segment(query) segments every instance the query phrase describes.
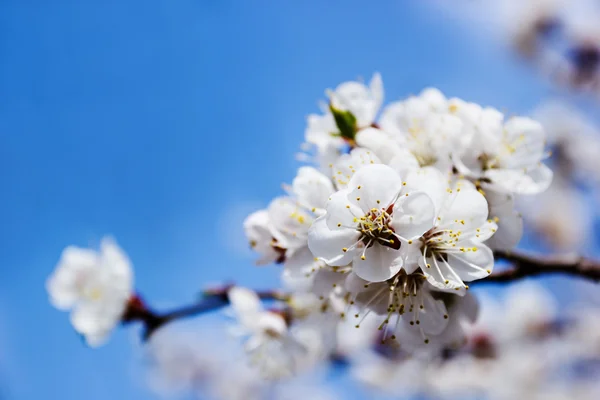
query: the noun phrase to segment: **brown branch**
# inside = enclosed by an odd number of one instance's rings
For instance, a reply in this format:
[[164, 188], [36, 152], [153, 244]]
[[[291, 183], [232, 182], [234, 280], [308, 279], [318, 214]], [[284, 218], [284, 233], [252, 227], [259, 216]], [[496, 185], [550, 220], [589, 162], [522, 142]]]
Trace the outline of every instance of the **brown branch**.
[[511, 268], [493, 273], [488, 277], [476, 282], [480, 283], [487, 282], [510, 282], [523, 278], [532, 276], [552, 274], [562, 274], [581, 277], [600, 283], [600, 261], [587, 259], [583, 257], [571, 255], [565, 255], [545, 256], [525, 253], [520, 251], [494, 251], [495, 260], [504, 260], [512, 264]]
[[[217, 310], [229, 304], [229, 300], [227, 294], [229, 290], [233, 285], [228, 285], [221, 287], [204, 291], [202, 297], [197, 303], [177, 308], [167, 312], [161, 313], [155, 311], [148, 307], [139, 296], [133, 296], [130, 300], [126, 310], [122, 318], [123, 323], [140, 322], [143, 324], [143, 330], [142, 337], [144, 341], [148, 340], [155, 331], [167, 324], [174, 321], [203, 314], [209, 312]], [[285, 298], [283, 294], [277, 291], [271, 290], [266, 291], [256, 291], [257, 295], [264, 300], [281, 300]]]

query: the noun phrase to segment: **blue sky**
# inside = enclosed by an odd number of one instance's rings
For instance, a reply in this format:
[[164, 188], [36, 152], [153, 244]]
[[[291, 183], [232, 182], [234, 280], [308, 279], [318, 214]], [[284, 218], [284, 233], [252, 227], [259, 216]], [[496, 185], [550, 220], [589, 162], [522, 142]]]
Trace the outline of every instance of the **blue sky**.
[[240, 1], [222, 0], [140, 1], [37, 1], [5, 0], [0, 3], [0, 201], [0, 381], [7, 399], [59, 398], [65, 400], [120, 398], [155, 399], [136, 377], [131, 331], [119, 330], [107, 346], [95, 351], [86, 348], [69, 326], [68, 317], [49, 306], [44, 284], [65, 245], [97, 245], [104, 234], [113, 234], [135, 263], [137, 289], [154, 304], [167, 305], [191, 301], [204, 284], [233, 279], [249, 286], [266, 287], [278, 284], [276, 268], [254, 269], [241, 232], [242, 216], [280, 193], [280, 184], [293, 178], [297, 164], [292, 158], [302, 140], [306, 114], [317, 111], [317, 103], [326, 88], [360, 76], [368, 80], [374, 71], [382, 72], [388, 102], [435, 85], [447, 93], [516, 113], [528, 111], [553, 89], [485, 35], [476, 35], [448, 15], [432, 13], [417, 1], [401, 0], [366, 3], [357, 1]]

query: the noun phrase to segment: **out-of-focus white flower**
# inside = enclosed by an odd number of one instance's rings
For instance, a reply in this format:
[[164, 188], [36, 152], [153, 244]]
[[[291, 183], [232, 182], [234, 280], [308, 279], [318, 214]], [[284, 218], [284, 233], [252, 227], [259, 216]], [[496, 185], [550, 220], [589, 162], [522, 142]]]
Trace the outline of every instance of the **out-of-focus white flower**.
[[490, 298], [483, 298], [480, 318], [471, 328], [470, 336], [474, 337], [489, 336], [491, 341], [496, 345], [510, 344], [515, 341], [530, 338], [535, 340], [544, 335], [547, 329], [551, 328], [553, 322], [557, 315], [557, 308], [556, 301], [548, 291], [538, 284], [528, 282], [524, 282], [509, 288], [505, 295], [502, 303], [493, 302]]
[[224, 360], [220, 359], [214, 346], [217, 342], [208, 344], [208, 340], [204, 337], [200, 340], [197, 333], [166, 327], [155, 332], [144, 345], [146, 356], [149, 362], [148, 384], [156, 391], [165, 395], [169, 395], [188, 392], [202, 389], [219, 374]]
[[549, 189], [541, 195], [520, 199], [520, 207], [527, 223], [532, 228], [557, 251], [569, 251], [585, 249], [588, 245], [594, 219], [593, 211], [582, 193], [575, 187], [561, 179], [555, 179]]
[[600, 152], [600, 129], [583, 115], [572, 107], [559, 101], [555, 100], [541, 104], [532, 114], [544, 127], [548, 135], [548, 143], [553, 150], [553, 168], [556, 174], [568, 178], [575, 178], [579, 181], [589, 186], [597, 185], [600, 181], [600, 172], [597, 167], [597, 157]]
[[459, 296], [448, 293], [436, 291], [431, 291], [431, 296], [438, 302], [442, 303], [446, 311], [444, 317], [448, 322], [442, 325], [442, 330], [436, 333], [432, 332], [427, 335], [428, 340], [426, 344], [423, 339], [423, 335], [411, 325], [400, 325], [396, 332], [401, 348], [411, 354], [428, 355], [426, 356], [436, 358], [444, 349], [459, 349], [467, 343], [468, 337], [472, 324], [477, 320], [479, 313], [479, 304], [476, 297], [470, 293], [463, 296]]
[[249, 215], [244, 222], [244, 228], [250, 247], [261, 256], [256, 262], [257, 265], [262, 265], [274, 262], [283, 262], [285, 255], [285, 244], [281, 243], [277, 238], [279, 236], [277, 232], [274, 228], [270, 220], [268, 210], [259, 210]]
[[[370, 127], [374, 122], [382, 103], [384, 94], [381, 77], [377, 72], [373, 77], [368, 87], [360, 82], [352, 81], [344, 82], [334, 89], [326, 91], [330, 103], [321, 105], [322, 115], [313, 114], [309, 115], [307, 121], [307, 127], [305, 133], [306, 149], [314, 148], [315, 156], [317, 163], [321, 168], [321, 172], [328, 172], [330, 167], [342, 153], [342, 150], [353, 137], [344, 137], [337, 124], [331, 109], [351, 113], [355, 121], [355, 126], [351, 127], [352, 135], [364, 128]], [[310, 157], [301, 157], [306, 161]]]
[[72, 310], [71, 321], [76, 331], [84, 336], [88, 345], [95, 347], [104, 343], [113, 329], [118, 325], [125, 311], [133, 289], [133, 274], [131, 264], [127, 256], [114, 241], [108, 238], [104, 238], [101, 243], [99, 251], [69, 246], [63, 252], [55, 271], [46, 283], [51, 303], [56, 307], [62, 310]]
[[370, 388], [387, 394], [409, 399], [419, 397], [419, 395], [428, 391], [429, 381], [433, 374], [430, 372], [431, 366], [429, 362], [425, 360], [414, 358], [409, 358], [397, 360], [384, 357], [372, 352], [360, 355], [352, 365], [351, 374], [358, 381], [366, 385]]
[[488, 203], [489, 213], [489, 218], [497, 224], [497, 230], [493, 236], [486, 241], [487, 246], [495, 250], [504, 250], [511, 249], [517, 245], [523, 234], [523, 217], [515, 208], [515, 199], [513, 194], [509, 193], [497, 192], [489, 188], [483, 192]]
[[359, 148], [364, 148], [371, 151], [384, 163], [393, 166], [399, 165], [401, 168], [395, 168], [400, 174], [404, 171], [419, 168], [419, 164], [417, 160], [407, 147], [400, 143], [398, 139], [380, 129], [374, 128], [366, 128], [357, 133], [356, 138], [356, 142]]
[[240, 324], [238, 332], [247, 337], [245, 348], [252, 364], [258, 367], [262, 374], [267, 378], [277, 379], [293, 375], [296, 371], [300, 359], [306, 352], [306, 348], [290, 335], [286, 322], [282, 315], [274, 312], [264, 310], [256, 293], [248, 289], [240, 287], [233, 287], [228, 294], [231, 306]]
[[289, 195], [276, 198], [270, 204], [268, 209], [259, 211], [250, 215], [245, 222], [245, 229], [252, 248], [257, 250], [262, 256], [258, 263], [272, 262], [283, 263], [284, 267], [283, 276], [284, 282], [288, 288], [296, 290], [309, 290], [313, 282], [315, 272], [325, 266], [323, 262], [316, 259], [309, 250], [307, 246], [308, 230], [317, 216], [325, 213], [324, 207], [334, 189], [332, 180], [313, 167], [300, 167], [296, 176], [291, 185], [283, 185]]
[[348, 154], [342, 155], [333, 166], [332, 171], [332, 178], [338, 190], [343, 189], [347, 187], [352, 177], [356, 171], [365, 166], [373, 164], [380, 164], [381, 162], [379, 158], [371, 151], [364, 148], [355, 148]]
[[305, 166], [299, 168], [296, 176], [289, 191], [291, 196], [295, 198], [300, 206], [314, 213], [318, 216], [324, 214], [326, 203], [330, 195], [334, 192], [334, 188], [330, 178], [314, 168]]
[[435, 165], [442, 170], [449, 169], [451, 165], [451, 155], [462, 139], [463, 123], [459, 118], [445, 110], [445, 112], [437, 112], [442, 109], [443, 97], [441, 93], [428, 90], [418, 97], [414, 96], [403, 101], [390, 104], [383, 112], [380, 123], [382, 130], [388, 133], [402, 146], [408, 149], [416, 159], [421, 167]]
[[328, 90], [327, 93], [330, 99], [332, 106], [337, 109], [351, 112], [356, 118], [359, 129], [367, 127], [373, 123], [382, 104], [384, 96], [383, 84], [380, 73], [375, 73], [372, 78], [368, 87], [362, 83], [354, 81], [345, 82], [339, 85], [333, 90]]
[[481, 131], [473, 137], [473, 141], [470, 148], [455, 158], [455, 165], [462, 174], [476, 181], [485, 188], [489, 186], [496, 190], [509, 193], [526, 194], [533, 194], [542, 192], [549, 186], [552, 179], [552, 171], [541, 162], [547, 157], [544, 147], [545, 143], [545, 134], [542, 125], [532, 119], [521, 117], [513, 117], [504, 123]]
[[353, 261], [353, 271], [363, 279], [373, 282], [383, 281], [392, 277], [402, 268], [403, 260], [399, 251], [402, 241], [406, 242], [419, 237], [431, 227], [434, 216], [433, 202], [425, 193], [416, 191], [408, 192], [399, 175], [390, 167], [378, 163], [360, 168], [352, 177], [347, 188], [334, 193], [328, 201], [325, 215], [318, 218], [311, 227], [309, 233], [309, 247], [315, 256], [334, 266], [345, 266]]
[[289, 325], [283, 313], [265, 310], [262, 305], [256, 293], [248, 289], [240, 287], [233, 287], [228, 294], [231, 306], [240, 324], [238, 332], [247, 338], [245, 342], [245, 349], [250, 359], [251, 364], [257, 366], [265, 378], [274, 379], [289, 377], [313, 365], [330, 354], [333, 350], [335, 345], [335, 325], [337, 321], [321, 309], [320, 303], [315, 295], [301, 294], [292, 297], [289, 301], [292, 313], [290, 317], [293, 323]]

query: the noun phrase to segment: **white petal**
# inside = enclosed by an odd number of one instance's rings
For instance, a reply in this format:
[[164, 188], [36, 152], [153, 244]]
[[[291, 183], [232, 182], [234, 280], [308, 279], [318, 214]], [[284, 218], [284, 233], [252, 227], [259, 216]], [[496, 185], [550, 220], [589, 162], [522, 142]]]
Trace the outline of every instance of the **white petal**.
[[350, 272], [345, 278], [344, 284], [344, 288], [349, 292], [355, 295], [362, 292], [366, 291], [369, 286], [370, 282], [358, 276], [355, 272]]
[[517, 211], [513, 209], [513, 204], [512, 201], [508, 204], [500, 207], [492, 207], [490, 213], [490, 217], [497, 218], [497, 230], [492, 237], [487, 240], [486, 243], [490, 248], [500, 250], [505, 250], [514, 248], [519, 242], [523, 234], [523, 219]]
[[351, 194], [349, 190], [341, 190], [331, 195], [326, 207], [326, 214], [325, 214], [327, 225], [331, 230], [348, 229], [352, 229], [357, 226], [359, 217], [364, 216], [365, 212], [360, 207], [356, 205], [356, 201], [351, 200]]
[[[275, 234], [269, 218], [269, 214], [267, 210], [259, 210], [249, 215], [244, 221], [243, 225], [246, 236], [250, 245], [254, 251], [258, 252], [261, 256], [257, 263], [259, 265], [267, 264], [276, 261], [281, 255], [272, 247], [274, 237], [279, 235]], [[284, 247], [284, 244], [280, 242], [280, 246]]]
[[455, 314], [459, 314], [463, 315], [467, 318], [469, 322], [473, 323], [477, 320], [479, 313], [479, 303], [476, 298], [477, 297], [468, 292], [465, 296], [461, 297], [459, 301], [456, 301], [456, 310], [453, 310]]
[[234, 311], [238, 316], [247, 315], [253, 315], [263, 310], [262, 304], [257, 294], [250, 289], [238, 286], [234, 286], [227, 293], [230, 305]]
[[298, 205], [296, 201], [288, 197], [280, 197], [273, 200], [269, 206], [268, 210], [269, 214], [269, 218], [275, 230], [281, 234], [275, 237], [282, 243], [282, 248], [296, 248], [305, 246], [308, 229], [315, 218]]
[[397, 250], [396, 250], [376, 244], [366, 249], [363, 260], [359, 254], [355, 257], [353, 264], [353, 271], [361, 278], [371, 282], [380, 282], [389, 279], [399, 272], [403, 264], [402, 258]]
[[331, 113], [327, 113], [323, 115], [312, 114], [307, 117], [307, 128], [305, 132], [305, 138], [306, 142], [316, 145], [320, 149], [331, 147], [338, 147], [344, 142], [341, 138], [331, 135], [339, 131], [338, 130], [335, 121]]
[[395, 199], [402, 188], [402, 181], [398, 174], [389, 166], [381, 164], [375, 164], [359, 169], [350, 181], [348, 189], [353, 189], [349, 196], [351, 201], [355, 201], [361, 208], [365, 214], [369, 213], [372, 208], [381, 208], [389, 206]]
[[328, 198], [334, 191], [333, 185], [330, 179], [314, 168], [312, 167], [305, 166], [298, 169], [298, 173], [292, 184], [292, 189], [294, 194], [302, 205], [309, 209], [316, 208], [324, 208]]
[[431, 257], [422, 257], [419, 261], [419, 265], [429, 284], [438, 289], [444, 291], [448, 291], [456, 294], [462, 297], [465, 293], [465, 286], [460, 277], [452, 273], [450, 265], [442, 259]]
[[436, 168], [432, 167], [426, 167], [411, 171], [406, 177], [406, 188], [407, 192], [416, 191], [424, 192], [432, 199], [435, 209], [436, 216], [442, 208], [444, 202], [448, 196], [448, 178]]
[[[338, 109], [350, 111], [356, 117], [358, 125], [361, 127], [369, 126], [373, 121], [378, 111], [380, 99], [373, 98], [369, 89], [364, 84], [354, 81], [341, 83], [334, 91], [329, 93], [330, 99], [333, 106]], [[382, 95], [380, 92], [376, 95]], [[375, 81], [375, 86], [378, 84]]]
[[469, 233], [471, 234], [463, 236], [464, 239], [468, 238], [476, 242], [481, 242], [488, 241], [493, 236], [497, 234], [498, 229], [498, 225], [494, 222], [492, 220], [488, 220], [488, 221], [474, 232]]
[[86, 301], [78, 304], [71, 314], [71, 322], [76, 331], [85, 336], [87, 343], [91, 346], [98, 346], [104, 343], [107, 339], [112, 330], [116, 327], [120, 320], [125, 307], [125, 303], [113, 301], [112, 299], [105, 299], [101, 301]]
[[408, 196], [402, 195], [393, 207], [393, 219], [392, 226], [397, 234], [408, 240], [419, 238], [427, 231], [433, 227], [433, 223], [435, 216], [435, 208], [432, 200], [425, 192], [410, 192]]
[[448, 227], [463, 231], [469, 231], [481, 227], [488, 220], [488, 205], [485, 197], [471, 186], [467, 185], [463, 186], [461, 184], [460, 190], [455, 189], [447, 199], [439, 215], [439, 221], [437, 225], [441, 227]]
[[350, 263], [353, 257], [353, 251], [344, 252], [342, 248], [349, 248], [358, 241], [360, 235], [357, 231], [350, 229], [341, 229], [331, 230], [327, 225], [326, 216], [322, 216], [317, 219], [310, 228], [308, 236], [308, 246], [314, 256], [323, 259], [327, 264], [335, 266], [344, 266]]
[[393, 152], [396, 154], [387, 164], [395, 170], [401, 177], [409, 175], [412, 171], [420, 169], [419, 163], [413, 154], [406, 148], [403, 148], [399, 150]]
[[513, 147], [515, 151], [511, 152], [511, 157], [526, 158], [532, 157], [529, 164], [539, 161], [543, 155], [546, 136], [542, 125], [538, 122], [530, 118], [524, 117], [512, 117], [505, 122], [504, 127], [504, 132], [505, 136], [504, 140]]
[[318, 270], [315, 275], [314, 280], [314, 285], [311, 291], [317, 295], [326, 297], [330, 295], [334, 289], [342, 283], [346, 277], [346, 274], [338, 272], [334, 272], [331, 268], [326, 267]]
[[312, 287], [315, 274], [315, 272], [320, 266], [320, 262], [315, 260], [315, 258], [307, 246], [297, 251], [287, 258], [284, 264], [281, 279], [286, 287], [296, 291], [307, 291]]
[[47, 281], [46, 286], [50, 296], [50, 300], [54, 306], [60, 309], [66, 309], [70, 308], [77, 302], [81, 295], [81, 291], [89, 276], [94, 273], [95, 269], [99, 262], [98, 256], [96, 252], [91, 250], [78, 248], [73, 246], [69, 246], [63, 252], [54, 274]]
[[358, 146], [365, 148], [375, 153], [378, 158], [384, 163], [388, 164], [393, 158], [401, 156], [406, 156], [406, 151], [401, 148], [397, 142], [384, 132], [375, 128], [367, 128], [359, 131], [356, 135], [355, 139]]
[[465, 282], [481, 279], [486, 277], [492, 272], [494, 265], [494, 258], [492, 250], [485, 245], [476, 243], [476, 242], [467, 241], [464, 243], [460, 243], [467, 249], [476, 249], [476, 251], [467, 251], [456, 253], [448, 254], [448, 263], [457, 275]]
[[124, 252], [116, 243], [113, 239], [107, 237], [102, 240], [100, 248], [101, 260], [100, 268], [103, 268], [109, 277], [113, 297], [118, 296], [128, 298], [133, 289], [133, 270], [130, 260]]
[[258, 316], [258, 320], [257, 322], [258, 328], [264, 331], [276, 332], [277, 334], [281, 335], [285, 334], [287, 330], [287, 326], [285, 321], [281, 315], [271, 312], [263, 312]]
[[426, 335], [438, 335], [445, 329], [448, 323], [448, 319], [446, 318], [447, 312], [446, 306], [442, 300], [437, 300], [433, 298], [430, 292], [422, 288], [423, 294], [423, 301], [424, 309], [419, 311], [420, 328], [421, 327]]
[[493, 185], [505, 191], [520, 194], [534, 194], [539, 193], [547, 189], [551, 182], [553, 174], [549, 168], [543, 164], [540, 164], [535, 167], [523, 170], [509, 169], [491, 169], [485, 172], [485, 176], [491, 180]]
[[365, 166], [373, 164], [380, 164], [381, 162], [377, 156], [371, 151], [365, 148], [354, 148], [349, 154], [345, 154], [340, 157], [332, 168], [332, 178], [338, 189], [342, 189], [346, 188], [350, 180], [356, 171]]
[[441, 112], [447, 112], [447, 105], [448, 101], [441, 91], [435, 88], [427, 88], [420, 92], [419, 97], [425, 101], [434, 111]]

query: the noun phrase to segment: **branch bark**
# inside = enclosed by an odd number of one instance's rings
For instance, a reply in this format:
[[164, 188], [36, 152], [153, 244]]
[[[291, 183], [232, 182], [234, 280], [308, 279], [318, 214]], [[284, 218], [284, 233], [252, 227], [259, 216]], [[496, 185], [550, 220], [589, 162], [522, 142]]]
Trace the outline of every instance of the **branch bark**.
[[[229, 304], [229, 300], [227, 294], [229, 290], [233, 285], [228, 285], [221, 287], [204, 291], [202, 298], [196, 303], [185, 306], [161, 313], [155, 311], [148, 307], [139, 296], [133, 296], [130, 300], [126, 310], [122, 318], [122, 323], [141, 322], [143, 325], [143, 330], [142, 337], [144, 341], [148, 340], [154, 332], [168, 323], [184, 318], [200, 315], [209, 312], [217, 310]], [[285, 296], [280, 292], [272, 290], [266, 291], [256, 291], [260, 299], [267, 300], [282, 300]]]
[[[494, 282], [503, 283], [515, 281], [526, 277], [553, 274], [562, 274], [581, 277], [596, 282], [600, 282], [600, 261], [592, 260], [578, 256], [568, 255], [545, 256], [526, 253], [519, 251], [494, 251], [495, 260], [504, 260], [513, 265], [508, 269], [492, 273], [489, 277], [476, 281], [477, 284]], [[139, 322], [143, 324], [143, 340], [148, 340], [156, 330], [173, 321], [202, 314], [216, 310], [228, 305], [229, 301], [227, 294], [232, 285], [225, 285], [218, 288], [206, 290], [198, 302], [162, 313], [155, 311], [146, 305], [139, 296], [133, 296], [130, 300], [126, 311], [122, 319], [123, 323]], [[286, 296], [282, 293], [274, 290], [257, 291], [258, 296], [264, 300], [283, 300]]]
[[512, 264], [511, 268], [493, 273], [487, 278], [477, 281], [477, 283], [494, 282], [509, 282], [531, 276], [554, 274], [563, 274], [585, 278], [596, 282], [600, 282], [600, 261], [593, 260], [574, 255], [565, 255], [545, 256], [517, 251], [494, 251], [495, 260], [504, 260]]

